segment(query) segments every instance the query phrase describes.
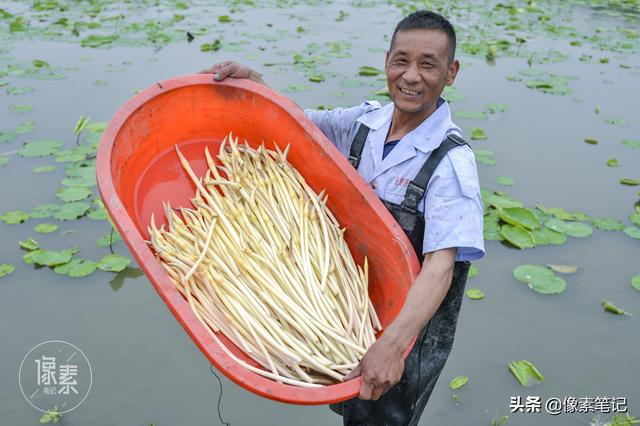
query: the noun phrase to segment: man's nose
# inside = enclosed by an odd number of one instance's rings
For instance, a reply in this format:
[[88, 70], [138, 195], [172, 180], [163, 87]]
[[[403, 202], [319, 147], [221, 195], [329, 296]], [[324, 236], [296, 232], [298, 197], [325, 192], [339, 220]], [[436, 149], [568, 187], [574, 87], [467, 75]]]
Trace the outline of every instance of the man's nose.
[[405, 71], [402, 76], [405, 81], [410, 84], [417, 83], [420, 81], [420, 75], [417, 68], [417, 65], [413, 64], [410, 64]]

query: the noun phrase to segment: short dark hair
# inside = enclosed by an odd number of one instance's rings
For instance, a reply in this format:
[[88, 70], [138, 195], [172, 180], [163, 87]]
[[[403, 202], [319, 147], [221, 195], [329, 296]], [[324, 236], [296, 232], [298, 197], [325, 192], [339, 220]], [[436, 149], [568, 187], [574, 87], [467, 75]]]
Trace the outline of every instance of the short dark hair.
[[453, 25], [445, 18], [436, 12], [421, 10], [412, 13], [401, 20], [397, 25], [392, 36], [390, 46], [390, 50], [392, 49], [395, 41], [396, 35], [399, 31], [418, 29], [438, 30], [445, 33], [449, 42], [449, 62], [453, 61], [455, 55], [456, 43], [456, 35]]

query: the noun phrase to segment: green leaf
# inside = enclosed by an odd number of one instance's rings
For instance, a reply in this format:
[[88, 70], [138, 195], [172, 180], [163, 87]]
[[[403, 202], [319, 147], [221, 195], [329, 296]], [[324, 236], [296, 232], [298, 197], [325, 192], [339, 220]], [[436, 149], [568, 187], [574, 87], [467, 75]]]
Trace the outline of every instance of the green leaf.
[[619, 166], [619, 162], [617, 159], [613, 158], [612, 158], [608, 160], [607, 161], [607, 166], [612, 167], [617, 167]]
[[562, 278], [555, 276], [549, 277], [538, 277], [534, 279], [528, 283], [528, 287], [532, 290], [539, 293], [544, 294], [558, 294], [563, 292], [566, 288], [566, 282]]
[[118, 272], [124, 270], [131, 262], [131, 258], [117, 254], [109, 254], [101, 259], [99, 263], [97, 264], [97, 268], [103, 271], [110, 272]]
[[462, 387], [468, 382], [469, 378], [466, 376], [458, 376], [456, 377], [450, 381], [449, 386], [452, 390], [456, 390]]
[[80, 249], [77, 247], [67, 249], [58, 251], [40, 250], [33, 251], [32, 253], [34, 253], [31, 259], [35, 264], [43, 266], [47, 266], [51, 267], [67, 263], [71, 260], [73, 256]]
[[72, 202], [70, 203], [66, 203], [59, 207], [59, 209], [54, 213], [54, 217], [59, 220], [74, 220], [79, 218], [85, 215], [90, 208], [90, 205], [82, 202]]
[[30, 142], [25, 143], [21, 149], [17, 152], [20, 156], [28, 158], [39, 157], [47, 156], [52, 154], [59, 150], [62, 145], [60, 142], [51, 140], [42, 140], [38, 141]]
[[635, 186], [640, 185], [640, 180], [628, 178], [623, 178], [619, 180], [621, 184], [631, 186]]
[[508, 105], [503, 103], [492, 103], [494, 102], [487, 104], [485, 108], [491, 113], [497, 113], [506, 111], [508, 109]]
[[569, 236], [581, 238], [582, 237], [586, 237], [592, 234], [593, 231], [592, 228], [585, 224], [578, 222], [569, 222], [556, 218], [552, 218], [546, 221], [544, 225], [552, 230]]
[[483, 226], [483, 232], [485, 240], [498, 241], [502, 241], [504, 238], [501, 232], [501, 227], [497, 220], [497, 214], [495, 220], [489, 220], [485, 218]]
[[213, 43], [205, 43], [200, 46], [200, 50], [203, 52], [216, 51], [218, 51], [222, 46], [220, 39], [216, 39]]
[[50, 165], [44, 165], [42, 166], [33, 166], [32, 170], [34, 174], [40, 174], [50, 172], [56, 170], [56, 166]]
[[46, 234], [54, 232], [58, 229], [58, 225], [46, 223], [43, 223], [39, 224], [34, 227], [34, 231], [39, 233]]
[[577, 272], [578, 268], [577, 266], [569, 265], [568, 265], [547, 264], [546, 266], [552, 270], [559, 273], [568, 274]]
[[492, 193], [481, 189], [482, 198], [485, 203], [492, 206], [496, 208], [502, 208], [521, 207], [523, 206], [521, 202], [515, 200], [508, 195], [503, 192], [496, 191], [492, 192]]
[[39, 421], [40, 423], [44, 424], [53, 423], [57, 423], [60, 421], [61, 415], [58, 410], [57, 404], [53, 409], [47, 410], [41, 417]]
[[26, 27], [26, 23], [23, 17], [17, 17], [16, 19], [9, 24], [9, 28], [10, 32], [16, 32], [25, 31]]
[[629, 218], [633, 224], [640, 227], [640, 212], [635, 212], [630, 215]]
[[469, 288], [465, 293], [470, 299], [475, 300], [479, 300], [484, 298], [485, 294], [480, 289], [476, 288]]
[[536, 246], [535, 240], [531, 232], [521, 227], [507, 224], [501, 226], [501, 232], [504, 239], [520, 249], [527, 248], [532, 248]]
[[0, 264], [0, 277], [6, 276], [7, 275], [15, 271], [15, 266], [10, 264]]
[[625, 228], [624, 224], [620, 220], [613, 218], [608, 218], [596, 218], [591, 221], [597, 229], [608, 231], [619, 231]]
[[632, 287], [637, 290], [640, 291], [640, 275], [635, 275], [637, 276], [632, 277], [631, 282]]
[[487, 136], [485, 132], [482, 128], [474, 127], [471, 132], [471, 139], [476, 140], [482, 140], [487, 139]]
[[19, 242], [19, 246], [24, 249], [28, 251], [31, 251], [38, 250], [40, 247], [39, 243], [35, 240], [31, 238], [27, 239], [29, 240], [21, 241]]
[[485, 149], [479, 149], [474, 151], [475, 156], [478, 163], [486, 165], [493, 165], [497, 162], [493, 159], [493, 155], [494, 155], [493, 151]]
[[532, 230], [540, 228], [540, 222], [531, 210], [523, 207], [507, 207], [498, 210], [498, 214], [501, 220], [509, 224], [521, 227], [528, 230]]
[[119, 35], [115, 34], [109, 35], [97, 35], [93, 34], [81, 39], [81, 43], [80, 43], [82, 47], [89, 47], [94, 48], [111, 44], [113, 42], [119, 38]]
[[27, 120], [20, 124], [14, 131], [17, 134], [24, 134], [33, 132], [35, 129], [35, 122], [32, 120]]
[[455, 117], [463, 119], [486, 119], [487, 117], [486, 113], [482, 112], [466, 111], [455, 111], [454, 114]]
[[640, 148], [640, 140], [623, 140], [622, 143], [623, 144], [627, 147], [632, 148]]
[[23, 113], [32, 111], [32, 106], [28, 105], [13, 105], [9, 107], [10, 111], [16, 113]]
[[319, 83], [325, 81], [325, 76], [321, 74], [315, 74], [310, 76], [309, 77], [309, 81]]
[[535, 382], [540, 383], [544, 382], [544, 377], [538, 370], [531, 362], [524, 360], [519, 361], [512, 361], [509, 365], [509, 370], [519, 382], [523, 386], [527, 387], [535, 383]]
[[595, 145], [599, 143], [599, 141], [597, 139], [590, 137], [586, 138], [584, 140], [585, 143]]
[[63, 188], [57, 191], [56, 195], [58, 199], [64, 202], [73, 202], [82, 200], [88, 198], [92, 194], [91, 190], [86, 188], [80, 187], [73, 187], [71, 188]]
[[0, 132], [0, 143], [7, 143], [13, 141], [17, 136], [18, 135], [14, 132], [4, 132], [6, 133]]
[[457, 102], [462, 100], [466, 98], [464, 96], [456, 87], [450, 86], [445, 86], [442, 96], [448, 101], [451, 102]]
[[605, 300], [601, 300], [601, 304], [606, 312], [607, 312], [618, 315], [630, 315], [630, 313], [624, 310]]
[[475, 265], [471, 265], [469, 269], [468, 276], [467, 278], [472, 278], [478, 275], [479, 274], [479, 270]]
[[541, 245], [551, 244], [554, 245], [561, 245], [566, 243], [567, 239], [566, 235], [557, 232], [550, 229], [544, 226], [539, 229], [532, 231], [536, 244]]
[[231, 18], [227, 15], [222, 15], [218, 17], [218, 21], [222, 23], [227, 23], [231, 22]]
[[67, 275], [71, 277], [82, 277], [92, 274], [96, 269], [97, 263], [90, 260], [76, 258], [65, 264], [54, 267], [54, 272], [63, 275]]
[[632, 227], [626, 227], [623, 231], [625, 234], [632, 238], [636, 239], [640, 239], [640, 228]]
[[30, 214], [31, 217], [40, 219], [47, 218], [51, 216], [59, 210], [59, 206], [55, 204], [41, 204], [43, 205], [36, 206]]
[[517, 267], [513, 270], [513, 277], [519, 281], [526, 283], [529, 283], [536, 279], [546, 278], [555, 276], [553, 271], [546, 267], [541, 265], [524, 264]]
[[297, 92], [306, 91], [310, 89], [310, 87], [306, 85], [302, 84], [292, 84], [290, 85], [283, 90], [286, 92]]
[[602, 119], [606, 122], [604, 123], [615, 125], [623, 125], [627, 124], [627, 120], [623, 118], [615, 118], [607, 117]]
[[515, 186], [515, 181], [513, 178], [506, 176], [498, 176], [497, 179], [497, 183], [504, 186], [511, 187]]
[[74, 134], [79, 135], [84, 129], [87, 125], [89, 121], [89, 118], [81, 115], [78, 120], [74, 128]]
[[25, 222], [30, 216], [29, 214], [23, 211], [19, 210], [12, 211], [8, 211], [1, 215], [0, 216], [0, 220], [6, 224], [17, 224]]
[[2, 155], [0, 155], [0, 166], [5, 166], [9, 161], [9, 157]]

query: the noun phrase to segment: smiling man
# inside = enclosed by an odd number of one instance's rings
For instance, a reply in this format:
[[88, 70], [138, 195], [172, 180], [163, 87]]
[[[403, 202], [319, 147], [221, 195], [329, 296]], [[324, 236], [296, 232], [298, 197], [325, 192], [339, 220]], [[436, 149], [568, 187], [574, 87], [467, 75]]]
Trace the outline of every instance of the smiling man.
[[[338, 108], [328, 111], [305, 110], [305, 114], [336, 146], [372, 188], [406, 233], [422, 264], [422, 269], [413, 284], [399, 314], [367, 352], [359, 364], [345, 379], [363, 376], [359, 397], [331, 407], [342, 416], [345, 426], [412, 426], [417, 424], [451, 350], [470, 262], [484, 256], [482, 204], [474, 154], [461, 136], [461, 131], [451, 120], [449, 105], [441, 96], [444, 86], [453, 84], [460, 65], [455, 58], [456, 38], [452, 25], [440, 14], [420, 10], [404, 18], [395, 28], [385, 63], [387, 83], [392, 102], [383, 107], [378, 102], [367, 102], [352, 108]], [[260, 74], [235, 62], [224, 62], [202, 72], [213, 73], [216, 81], [228, 77], [249, 79], [264, 84]], [[405, 361], [402, 354], [416, 334], [418, 339]]]

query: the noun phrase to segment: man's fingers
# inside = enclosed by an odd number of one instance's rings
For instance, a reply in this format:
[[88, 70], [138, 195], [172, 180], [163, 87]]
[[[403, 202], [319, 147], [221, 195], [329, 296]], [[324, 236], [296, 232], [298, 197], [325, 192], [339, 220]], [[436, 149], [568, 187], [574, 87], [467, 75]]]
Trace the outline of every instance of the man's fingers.
[[355, 369], [351, 371], [351, 372], [344, 376], [342, 380], [345, 381], [350, 380], [361, 375], [362, 369], [361, 364], [358, 364]]
[[362, 400], [371, 400], [373, 395], [374, 389], [373, 385], [371, 383], [365, 382], [363, 379], [362, 384], [360, 389], [359, 398]]
[[371, 399], [374, 400], [378, 400], [388, 389], [387, 387], [381, 386], [377, 386], [373, 388], [372, 393]]
[[219, 81], [225, 78], [230, 77], [234, 77], [234, 73], [238, 72], [238, 64], [231, 62], [227, 62], [222, 64], [222, 65], [214, 74], [214, 79]]

